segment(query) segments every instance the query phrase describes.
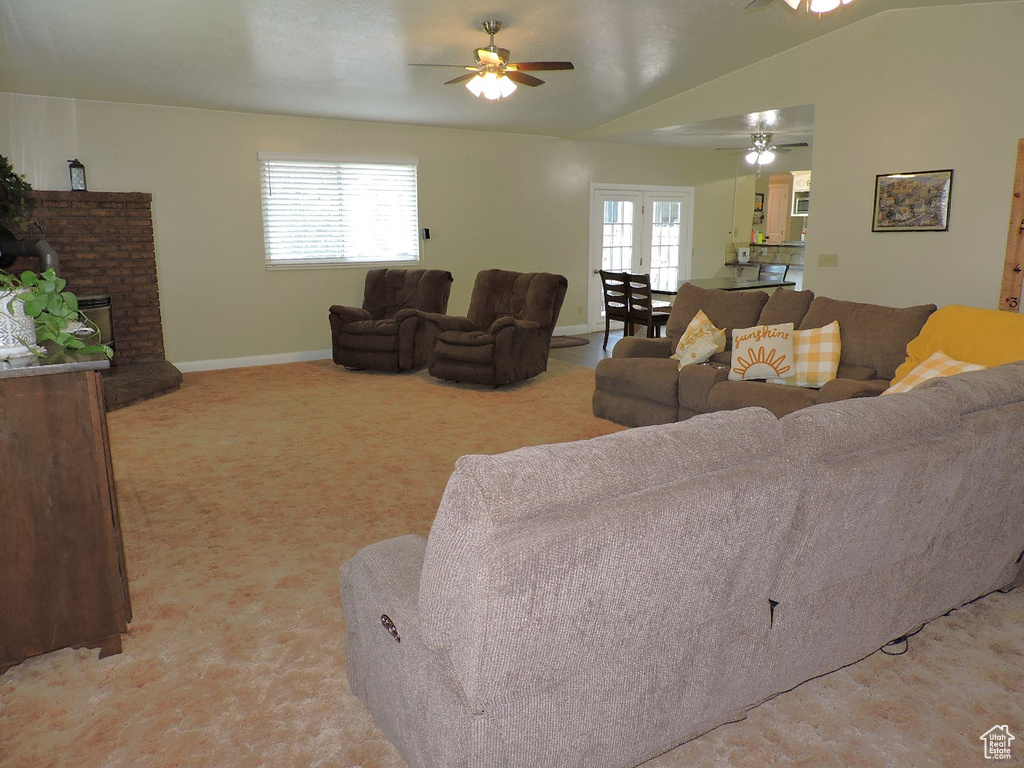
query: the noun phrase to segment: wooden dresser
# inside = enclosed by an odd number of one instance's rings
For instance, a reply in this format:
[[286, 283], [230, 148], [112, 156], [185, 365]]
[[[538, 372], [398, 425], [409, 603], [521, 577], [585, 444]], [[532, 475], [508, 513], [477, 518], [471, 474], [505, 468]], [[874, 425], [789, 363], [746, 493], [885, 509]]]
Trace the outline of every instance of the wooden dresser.
[[0, 673], [29, 657], [65, 647], [99, 648], [101, 657], [121, 651], [121, 633], [126, 632], [131, 612], [100, 374], [110, 363], [102, 356], [32, 359], [20, 367], [0, 362]]

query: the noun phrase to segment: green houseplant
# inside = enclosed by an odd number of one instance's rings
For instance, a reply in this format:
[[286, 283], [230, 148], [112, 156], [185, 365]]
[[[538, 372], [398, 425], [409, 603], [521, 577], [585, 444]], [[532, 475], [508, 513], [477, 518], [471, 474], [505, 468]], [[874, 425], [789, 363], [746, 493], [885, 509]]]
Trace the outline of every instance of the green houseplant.
[[[4, 320], [3, 314], [9, 316], [15, 324], [22, 318], [20, 327], [26, 329], [27, 320], [31, 319], [34, 334], [8, 331], [7, 340], [16, 334], [18, 342], [31, 353], [41, 356], [46, 353], [37, 344], [47, 343], [51, 347], [82, 354], [103, 354], [110, 358], [114, 352], [107, 344], [87, 344], [82, 337], [96, 336], [100, 343], [98, 328], [78, 310], [78, 301], [74, 294], [65, 290], [66, 281], [58, 277], [51, 267], [40, 274], [27, 270], [17, 277], [0, 269], [0, 320]], [[7, 357], [14, 356], [8, 351]]]
[[33, 216], [34, 201], [28, 193], [33, 190], [30, 184], [22, 175], [17, 173], [7, 157], [0, 155], [0, 224], [8, 227], [26, 232], [32, 225], [40, 229], [39, 223]]

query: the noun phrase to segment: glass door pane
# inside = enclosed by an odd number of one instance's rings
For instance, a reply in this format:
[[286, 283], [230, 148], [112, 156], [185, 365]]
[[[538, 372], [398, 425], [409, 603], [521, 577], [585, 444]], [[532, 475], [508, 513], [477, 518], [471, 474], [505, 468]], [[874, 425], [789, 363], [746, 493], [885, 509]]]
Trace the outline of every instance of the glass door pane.
[[634, 248], [634, 202], [627, 200], [605, 200], [603, 208], [604, 212], [602, 228], [601, 269], [608, 271], [631, 271]]
[[681, 202], [675, 201], [655, 200], [649, 206], [651, 212], [650, 247], [650, 255], [649, 259], [652, 289], [659, 290], [673, 291], [677, 288], [679, 271], [681, 219]]

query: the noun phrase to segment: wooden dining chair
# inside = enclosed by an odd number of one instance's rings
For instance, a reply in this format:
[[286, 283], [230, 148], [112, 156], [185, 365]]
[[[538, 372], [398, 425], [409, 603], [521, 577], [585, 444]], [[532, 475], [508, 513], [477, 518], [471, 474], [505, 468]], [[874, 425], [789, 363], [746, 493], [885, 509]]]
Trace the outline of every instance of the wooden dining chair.
[[648, 337], [660, 337], [660, 328], [668, 322], [670, 306], [660, 306], [653, 301], [649, 274], [634, 274], [626, 272], [613, 272], [600, 270], [602, 283], [605, 311], [605, 332], [603, 349], [607, 349], [607, 345], [610, 331], [610, 324], [613, 320], [624, 322], [624, 336], [632, 336], [635, 332], [636, 326], [646, 326]]

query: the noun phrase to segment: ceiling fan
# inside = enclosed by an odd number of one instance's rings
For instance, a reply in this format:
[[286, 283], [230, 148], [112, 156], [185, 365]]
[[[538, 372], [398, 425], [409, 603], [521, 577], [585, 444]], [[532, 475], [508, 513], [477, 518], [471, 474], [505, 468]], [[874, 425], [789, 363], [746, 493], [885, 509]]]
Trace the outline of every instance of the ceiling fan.
[[[807, 142], [799, 142], [779, 144], [772, 144], [773, 134], [760, 131], [751, 134], [752, 145], [746, 148], [746, 160], [749, 164], [758, 166], [770, 164], [774, 160], [775, 154], [789, 152], [792, 148], [809, 146]], [[718, 148], [733, 151], [744, 151], [737, 148]]]
[[483, 30], [491, 37], [488, 47], [474, 49], [475, 65], [426, 64], [413, 66], [428, 66], [457, 67], [467, 69], [468, 73], [449, 80], [444, 84], [466, 83], [467, 88], [477, 96], [482, 96], [490, 100], [495, 100], [506, 97], [516, 90], [516, 84], [535, 86], [542, 85], [544, 81], [525, 72], [532, 71], [571, 70], [575, 67], [571, 62], [563, 61], [525, 62], [513, 63], [509, 62], [510, 50], [494, 46], [494, 37], [502, 26], [502, 22], [497, 20], [489, 20], [482, 23]]
[[[840, 4], [845, 5], [854, 0], [806, 0], [807, 11], [813, 13], [827, 13], [837, 8]], [[746, 10], [752, 10], [762, 8], [774, 2], [776, 0], [751, 0], [746, 6]], [[792, 9], [796, 11], [805, 0], [783, 0]]]

